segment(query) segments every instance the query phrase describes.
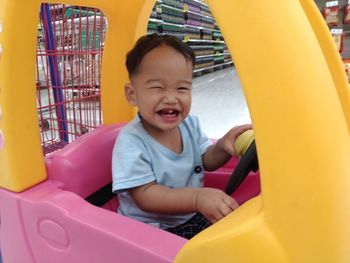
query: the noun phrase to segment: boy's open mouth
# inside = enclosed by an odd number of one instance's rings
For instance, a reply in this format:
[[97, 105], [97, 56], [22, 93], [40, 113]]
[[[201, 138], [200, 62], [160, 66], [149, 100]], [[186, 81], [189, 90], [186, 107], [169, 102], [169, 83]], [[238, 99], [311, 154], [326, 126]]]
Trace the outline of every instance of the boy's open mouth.
[[172, 109], [163, 109], [158, 111], [157, 110], [157, 114], [158, 114], [163, 117], [170, 118], [168, 117], [173, 118], [178, 116], [180, 112], [178, 110]]

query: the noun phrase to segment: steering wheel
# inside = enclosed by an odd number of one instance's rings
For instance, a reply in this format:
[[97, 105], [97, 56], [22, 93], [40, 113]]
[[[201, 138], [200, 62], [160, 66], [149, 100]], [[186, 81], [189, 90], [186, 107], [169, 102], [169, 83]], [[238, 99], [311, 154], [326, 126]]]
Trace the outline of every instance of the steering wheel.
[[250, 171], [256, 172], [259, 168], [258, 160], [255, 142], [254, 136], [252, 130], [248, 130], [243, 133], [237, 138], [234, 146], [239, 156], [242, 156], [238, 164], [230, 177], [226, 187], [225, 191], [229, 196], [235, 191], [244, 180]]

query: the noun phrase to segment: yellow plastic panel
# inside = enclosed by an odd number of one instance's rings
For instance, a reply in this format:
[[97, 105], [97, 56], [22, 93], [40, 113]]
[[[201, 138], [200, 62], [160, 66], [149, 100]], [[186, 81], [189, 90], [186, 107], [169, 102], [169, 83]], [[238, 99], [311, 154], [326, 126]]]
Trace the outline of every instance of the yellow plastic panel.
[[38, 4], [28, 3], [28, 8], [25, 7], [21, 1], [0, 1], [0, 18], [2, 22], [3, 31], [0, 35], [0, 41], [3, 48], [3, 52], [0, 59], [0, 103], [3, 115], [0, 124], [4, 139], [4, 147], [0, 152], [0, 186], [15, 191], [19, 191], [34, 184], [39, 181], [45, 179], [45, 170], [43, 164], [42, 152], [40, 144], [38, 121], [36, 110], [35, 65], [37, 28], [39, 13], [39, 8]]
[[341, 58], [333, 39], [329, 33], [329, 28], [326, 26], [319, 26], [320, 20], [323, 22], [323, 18], [318, 10], [314, 6], [314, 2], [312, 0], [308, 1], [303, 1], [301, 2], [308, 17], [310, 23], [314, 31], [324, 55], [333, 78], [334, 84], [337, 89], [338, 93], [348, 125], [350, 129], [350, 92], [349, 85], [344, 69], [344, 64], [341, 60]]
[[180, 252], [175, 262], [317, 262], [350, 262], [350, 190], [350, 146], [348, 120], [350, 103], [344, 74], [339, 55], [330, 40], [329, 32], [325, 24], [312, 0], [297, 1], [263, 0], [246, 1], [232, 0], [207, 0], [209, 5], [217, 21], [232, 54], [244, 89], [253, 122], [259, 159], [262, 191], [261, 197], [253, 199], [223, 220], [189, 241]]
[[[39, 130], [36, 107], [35, 64], [37, 29], [41, 1], [35, 0], [28, 1], [14, 0], [0, 0], [0, 19], [2, 23], [3, 31], [0, 35], [0, 42], [3, 48], [3, 52], [0, 59], [0, 104], [3, 114], [0, 124], [4, 139], [4, 146], [0, 153], [0, 187], [18, 192], [28, 188], [46, 179], [46, 174], [40, 142]], [[124, 66], [126, 52], [131, 48], [138, 37], [146, 32], [148, 18], [155, 1], [134, 0], [130, 1], [84, 0], [58, 1], [54, 0], [49, 3], [87, 6], [99, 8], [107, 17], [108, 26], [103, 57], [101, 86], [103, 119], [104, 123], [125, 122], [131, 119], [135, 111], [127, 104], [124, 98], [123, 86], [127, 81], [127, 73]]]

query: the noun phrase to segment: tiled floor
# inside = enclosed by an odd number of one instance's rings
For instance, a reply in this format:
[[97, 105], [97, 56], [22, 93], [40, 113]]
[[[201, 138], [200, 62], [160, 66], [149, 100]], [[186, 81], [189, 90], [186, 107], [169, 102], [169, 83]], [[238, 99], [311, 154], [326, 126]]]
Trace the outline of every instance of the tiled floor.
[[194, 78], [193, 87], [192, 108], [191, 113], [198, 116], [202, 127], [207, 136], [211, 138], [220, 138], [231, 128], [237, 125], [248, 123], [251, 123], [250, 117], [240, 83], [239, 78], [234, 68], [230, 67], [223, 70], [220, 70], [200, 77]]

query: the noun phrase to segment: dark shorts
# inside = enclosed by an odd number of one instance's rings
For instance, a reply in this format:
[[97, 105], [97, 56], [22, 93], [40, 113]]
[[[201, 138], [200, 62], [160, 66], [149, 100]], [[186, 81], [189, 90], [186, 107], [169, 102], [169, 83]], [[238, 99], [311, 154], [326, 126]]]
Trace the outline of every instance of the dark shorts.
[[190, 239], [197, 234], [203, 230], [211, 225], [210, 221], [209, 221], [202, 215], [198, 213], [193, 217], [184, 223], [176, 227], [172, 228], [164, 229], [167, 231], [187, 239]]

